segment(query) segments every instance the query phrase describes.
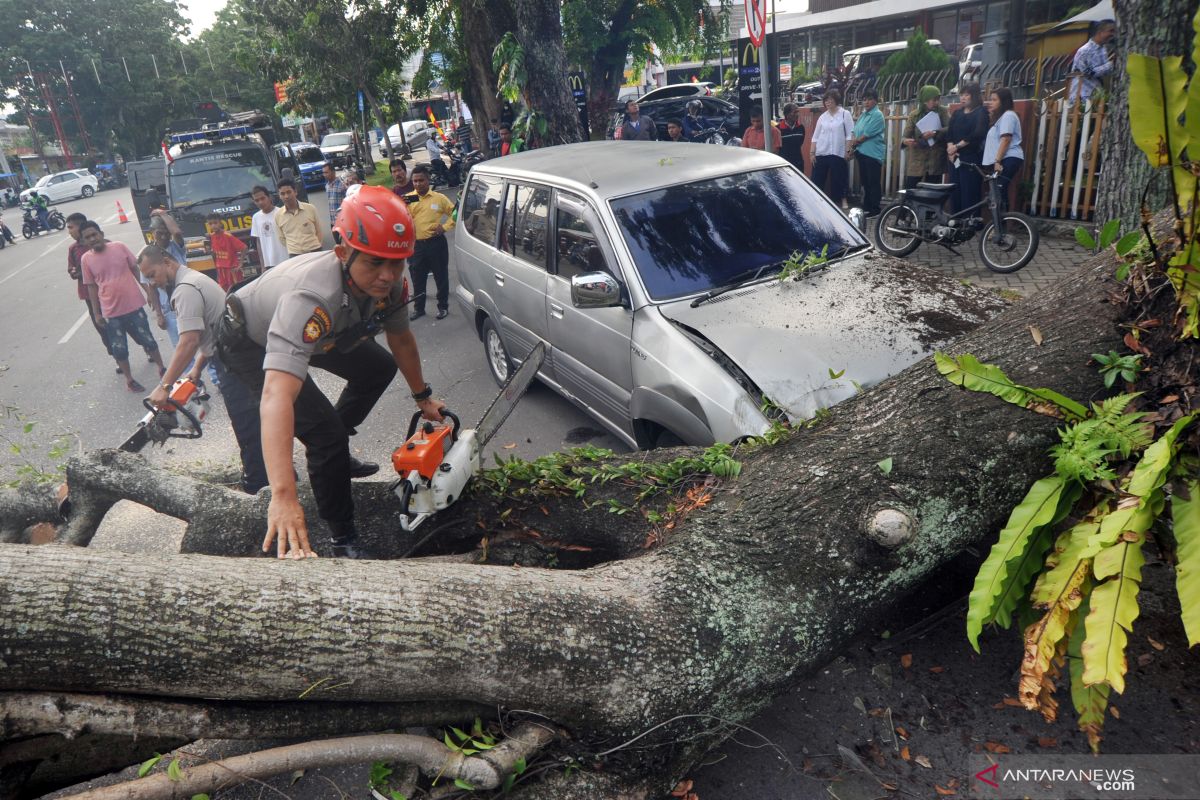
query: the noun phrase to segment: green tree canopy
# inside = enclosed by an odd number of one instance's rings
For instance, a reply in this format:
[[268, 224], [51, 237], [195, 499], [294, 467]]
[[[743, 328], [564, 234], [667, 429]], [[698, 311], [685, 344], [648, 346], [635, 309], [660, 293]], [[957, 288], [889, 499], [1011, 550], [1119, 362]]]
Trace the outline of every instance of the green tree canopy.
[[881, 78], [898, 73], [925, 72], [947, 69], [951, 64], [951, 59], [941, 48], [929, 44], [927, 39], [922, 31], [916, 30], [908, 40], [907, 47], [889, 57], [877, 74]]

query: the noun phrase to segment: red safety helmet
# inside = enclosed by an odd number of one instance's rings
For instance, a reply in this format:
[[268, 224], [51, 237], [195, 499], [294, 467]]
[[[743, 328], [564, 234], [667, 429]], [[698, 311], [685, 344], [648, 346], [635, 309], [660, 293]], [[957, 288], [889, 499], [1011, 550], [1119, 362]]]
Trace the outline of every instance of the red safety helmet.
[[333, 227], [334, 239], [361, 252], [387, 259], [408, 258], [413, 255], [415, 243], [414, 224], [406, 203], [389, 189], [379, 186], [358, 185], [351, 187], [341, 205]]

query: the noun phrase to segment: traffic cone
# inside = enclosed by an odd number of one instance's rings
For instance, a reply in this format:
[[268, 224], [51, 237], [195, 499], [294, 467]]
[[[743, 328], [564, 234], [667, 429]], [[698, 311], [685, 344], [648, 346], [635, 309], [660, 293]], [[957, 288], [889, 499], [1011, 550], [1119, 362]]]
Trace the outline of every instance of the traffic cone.
[[129, 218], [127, 216], [119, 200], [116, 201], [118, 213], [118, 220], [120, 224], [124, 224], [129, 222]]

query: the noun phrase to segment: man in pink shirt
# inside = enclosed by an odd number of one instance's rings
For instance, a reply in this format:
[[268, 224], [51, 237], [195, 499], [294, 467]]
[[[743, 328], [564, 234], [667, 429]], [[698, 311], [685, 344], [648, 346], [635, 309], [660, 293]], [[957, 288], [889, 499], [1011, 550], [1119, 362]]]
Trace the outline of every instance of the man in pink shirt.
[[144, 348], [158, 368], [160, 378], [165, 368], [143, 307], [148, 301], [161, 320], [163, 313], [157, 302], [157, 293], [152, 290], [144, 291], [137, 278], [139, 274], [135, 257], [123, 243], [106, 241], [98, 224], [88, 219], [80, 225], [80, 241], [89, 249], [81, 258], [83, 282], [90, 299], [96, 325], [106, 331], [112, 356], [117, 361], [130, 392], [141, 393], [146, 389], [132, 377], [128, 356], [127, 334]]

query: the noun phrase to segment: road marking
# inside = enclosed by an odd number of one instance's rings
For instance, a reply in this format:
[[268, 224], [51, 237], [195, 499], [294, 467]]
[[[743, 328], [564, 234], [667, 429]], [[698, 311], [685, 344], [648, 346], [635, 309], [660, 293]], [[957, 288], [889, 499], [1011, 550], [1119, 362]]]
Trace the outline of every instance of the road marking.
[[50, 253], [58, 246], [57, 242], [46, 249], [37, 257], [3, 278], [0, 278], [0, 284], [4, 283], [35, 264], [42, 258]]
[[60, 345], [68, 342], [71, 338], [88, 318], [89, 316], [86, 310], [58, 342]]

